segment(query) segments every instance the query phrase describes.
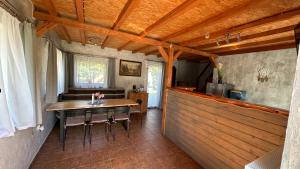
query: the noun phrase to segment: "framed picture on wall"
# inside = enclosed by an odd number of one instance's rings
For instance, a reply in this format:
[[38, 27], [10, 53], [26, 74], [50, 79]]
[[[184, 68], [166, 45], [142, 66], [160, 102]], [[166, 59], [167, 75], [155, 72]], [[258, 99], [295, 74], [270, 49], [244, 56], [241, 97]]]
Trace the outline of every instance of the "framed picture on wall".
[[142, 62], [131, 61], [127, 60], [120, 60], [119, 73], [120, 76], [136, 76], [140, 77], [141, 76], [142, 66]]

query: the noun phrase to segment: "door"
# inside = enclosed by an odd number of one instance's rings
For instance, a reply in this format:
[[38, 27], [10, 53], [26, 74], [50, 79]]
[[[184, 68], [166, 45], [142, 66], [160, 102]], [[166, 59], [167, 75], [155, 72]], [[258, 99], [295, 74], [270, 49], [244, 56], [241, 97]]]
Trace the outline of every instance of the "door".
[[147, 90], [148, 94], [149, 92], [148, 101], [148, 107], [160, 107], [161, 98], [162, 90], [163, 69], [163, 64], [160, 62], [148, 61], [148, 75]]

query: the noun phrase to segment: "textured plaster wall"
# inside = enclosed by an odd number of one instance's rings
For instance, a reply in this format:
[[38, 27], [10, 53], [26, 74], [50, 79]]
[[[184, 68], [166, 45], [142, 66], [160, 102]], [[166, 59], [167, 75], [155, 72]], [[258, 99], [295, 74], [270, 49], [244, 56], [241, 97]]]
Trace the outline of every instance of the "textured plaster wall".
[[[253, 103], [265, 105], [280, 108], [286, 109], [288, 110], [290, 106], [291, 96], [295, 70], [296, 62], [296, 49], [292, 48], [293, 49], [288, 49], [271, 51], [251, 53], [234, 55], [222, 56], [217, 59], [218, 62], [223, 64], [224, 76], [223, 80], [225, 83], [234, 84], [236, 89], [241, 90], [247, 90], [247, 101]], [[266, 82], [260, 82], [257, 80], [258, 70], [258, 68], [262, 66], [269, 70], [270, 74], [270, 79]]]
[[287, 129], [285, 142], [283, 155], [282, 158], [281, 169], [299, 169], [300, 167], [300, 114], [300, 101], [299, 103], [300, 97], [300, 59], [298, 54], [298, 59], [297, 64], [295, 78], [293, 86], [292, 98], [289, 117]]
[[[98, 56], [103, 57], [116, 58], [116, 70], [115, 68], [116, 87], [121, 87], [125, 89], [127, 95], [127, 91], [132, 89], [132, 86], [135, 85], [138, 87], [142, 84], [146, 89], [147, 85], [147, 60], [162, 61], [162, 59], [158, 58], [154, 55], [145, 56], [145, 55], [141, 53], [137, 53], [133, 54], [132, 53], [131, 51], [123, 51], [125, 50], [119, 51], [118, 50], [111, 48], [106, 48], [102, 49], [101, 47], [92, 45], [86, 45], [84, 46], [79, 43], [73, 43], [75, 42], [70, 43], [70, 44], [65, 41], [62, 41], [62, 46], [63, 50], [68, 52], [81, 54]], [[119, 69], [120, 59], [142, 62], [142, 72], [141, 77], [125, 76], [120, 76], [119, 73]]]

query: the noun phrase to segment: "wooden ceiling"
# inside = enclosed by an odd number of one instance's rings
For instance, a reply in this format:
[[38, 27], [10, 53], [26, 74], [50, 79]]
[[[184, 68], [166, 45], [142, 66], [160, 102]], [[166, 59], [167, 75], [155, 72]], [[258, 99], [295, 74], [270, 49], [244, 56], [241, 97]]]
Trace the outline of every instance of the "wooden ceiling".
[[[136, 52], [141, 52], [147, 54], [159, 54], [157, 46], [162, 46], [166, 48], [171, 44], [173, 45], [175, 50], [180, 50], [184, 52], [181, 58], [187, 58], [197, 56], [201, 56], [210, 57], [210, 56], [231, 54], [265, 50], [270, 50], [295, 47], [293, 29], [300, 21], [300, 0], [32, 0], [35, 7], [34, 17], [41, 21], [38, 27], [37, 35], [42, 35], [52, 29], [57, 32], [60, 38], [69, 42], [73, 41], [85, 44], [96, 44], [102, 47], [109, 47]], [[224, 42], [226, 34], [232, 35], [228, 37], [229, 43]]]

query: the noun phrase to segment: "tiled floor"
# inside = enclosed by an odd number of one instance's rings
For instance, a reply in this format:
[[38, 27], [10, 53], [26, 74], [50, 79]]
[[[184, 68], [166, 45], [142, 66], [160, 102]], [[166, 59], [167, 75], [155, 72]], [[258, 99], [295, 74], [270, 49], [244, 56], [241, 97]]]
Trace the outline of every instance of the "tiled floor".
[[92, 144], [89, 146], [88, 139], [84, 148], [82, 144], [83, 136], [82, 127], [69, 128], [68, 132], [65, 151], [62, 151], [62, 148], [58, 141], [58, 127], [55, 127], [38, 154], [30, 168], [33, 169], [69, 169], [73, 168], [84, 169], [202, 169], [198, 164], [189, 157], [174, 144], [169, 140], [160, 134], [160, 125], [161, 113], [157, 110], [149, 110], [142, 129], [135, 117], [131, 126], [130, 138], [128, 138], [124, 129], [122, 126], [118, 126], [116, 134], [116, 140], [107, 142], [104, 135], [104, 126], [102, 125], [95, 126], [93, 129], [93, 137]]

